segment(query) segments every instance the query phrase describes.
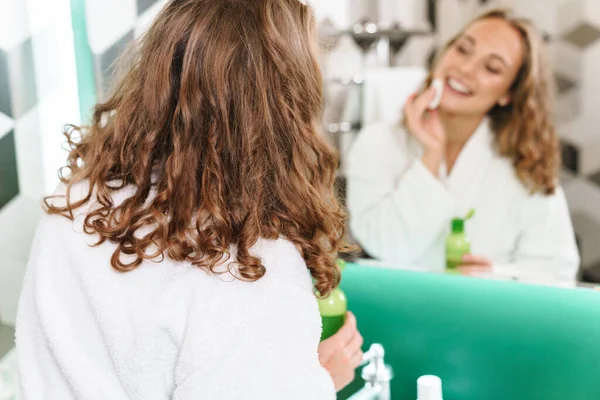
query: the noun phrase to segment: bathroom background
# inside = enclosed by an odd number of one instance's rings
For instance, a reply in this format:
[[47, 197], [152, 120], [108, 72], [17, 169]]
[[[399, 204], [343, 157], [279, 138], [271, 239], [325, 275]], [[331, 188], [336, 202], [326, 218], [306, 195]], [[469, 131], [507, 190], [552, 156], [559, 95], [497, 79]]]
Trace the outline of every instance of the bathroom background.
[[[142, 33], [165, 2], [154, 0], [0, 0], [0, 360], [11, 347], [18, 297], [35, 225], [41, 214], [39, 204], [42, 196], [51, 193], [58, 181], [56, 172], [65, 160], [61, 128], [64, 124], [85, 122], [95, 101], [105, 95], [110, 75], [110, 66], [124, 47]], [[563, 180], [581, 250], [583, 267], [589, 273], [600, 266], [600, 133], [596, 129], [600, 124], [597, 96], [600, 91], [600, 1], [592, 0], [314, 0], [321, 33], [347, 31], [361, 20], [375, 23], [382, 27], [397, 23], [401, 29], [422, 32], [408, 38], [392, 58], [396, 66], [423, 66], [437, 45], [448, 38], [470, 19], [487, 7], [508, 6], [534, 20], [547, 36], [547, 44], [556, 71], [559, 131], [563, 140], [564, 173]], [[351, 142], [361, 117], [349, 111], [349, 100], [357, 94], [352, 82], [359, 80], [364, 68], [382, 66], [376, 43], [368, 48], [346, 33], [335, 40], [324, 40], [322, 61], [327, 83], [327, 109], [324, 122], [325, 130], [338, 131], [336, 139], [343, 152]]]

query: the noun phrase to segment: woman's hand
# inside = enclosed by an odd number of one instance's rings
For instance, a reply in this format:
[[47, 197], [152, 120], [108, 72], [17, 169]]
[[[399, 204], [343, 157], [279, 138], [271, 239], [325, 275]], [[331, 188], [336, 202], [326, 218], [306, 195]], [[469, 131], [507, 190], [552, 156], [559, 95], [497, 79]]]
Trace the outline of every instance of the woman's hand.
[[426, 167], [436, 176], [438, 176], [439, 168], [445, 156], [446, 140], [446, 136], [441, 122], [437, 110], [428, 110], [428, 106], [435, 97], [435, 89], [431, 86], [421, 94], [414, 94], [408, 99], [404, 108], [404, 116], [406, 128], [421, 144], [424, 148], [424, 152], [422, 160]]
[[336, 390], [339, 391], [353, 381], [355, 376], [355, 371], [361, 363], [363, 355], [361, 348], [363, 343], [363, 339], [357, 329], [356, 317], [348, 311], [344, 326], [334, 335], [320, 343], [318, 351], [320, 364], [329, 372], [333, 380]]
[[463, 275], [470, 276], [475, 276], [483, 274], [492, 272], [492, 261], [486, 257], [469, 254], [463, 257], [463, 265], [458, 267], [459, 272]]

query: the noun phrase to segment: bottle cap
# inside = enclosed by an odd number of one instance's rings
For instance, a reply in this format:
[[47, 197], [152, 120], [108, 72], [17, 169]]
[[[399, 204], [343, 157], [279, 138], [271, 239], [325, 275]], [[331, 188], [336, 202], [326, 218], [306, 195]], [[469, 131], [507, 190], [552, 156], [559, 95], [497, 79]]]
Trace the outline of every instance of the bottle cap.
[[451, 228], [453, 233], [463, 233], [464, 231], [464, 219], [456, 218], [454, 219], [452, 219]]
[[425, 375], [418, 378], [417, 383], [417, 390], [418, 400], [443, 400], [442, 393], [442, 382], [440, 378], [436, 376], [432, 375]]

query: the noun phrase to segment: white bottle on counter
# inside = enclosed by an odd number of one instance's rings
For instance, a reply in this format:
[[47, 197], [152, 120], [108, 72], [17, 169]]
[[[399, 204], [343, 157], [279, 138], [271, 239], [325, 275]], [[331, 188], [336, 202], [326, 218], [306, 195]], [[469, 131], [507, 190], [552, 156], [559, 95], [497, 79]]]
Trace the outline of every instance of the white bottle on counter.
[[426, 375], [420, 377], [417, 381], [417, 400], [443, 400], [442, 391], [442, 382], [440, 378], [436, 376], [432, 375]]

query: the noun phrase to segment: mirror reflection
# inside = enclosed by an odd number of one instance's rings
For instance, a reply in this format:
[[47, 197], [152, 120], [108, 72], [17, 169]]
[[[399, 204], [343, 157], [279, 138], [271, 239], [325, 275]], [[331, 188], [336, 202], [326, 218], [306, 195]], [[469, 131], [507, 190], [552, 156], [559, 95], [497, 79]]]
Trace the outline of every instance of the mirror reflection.
[[[350, 233], [362, 250], [360, 263], [402, 269], [559, 286], [586, 286], [595, 282], [595, 232], [582, 213], [598, 214], [594, 202], [582, 200], [582, 192], [595, 193], [594, 183], [581, 175], [579, 149], [572, 143], [570, 130], [593, 124], [591, 116], [577, 116], [574, 98], [584, 90], [574, 83], [582, 73], [564, 66], [564, 46], [585, 39], [555, 27], [551, 36], [546, 30], [554, 27], [524, 4], [497, 2], [485, 5], [462, 4], [460, 19], [448, 12], [447, 4], [396, 2], [384, 2], [369, 7], [354, 6], [353, 21], [340, 21], [333, 12], [323, 14], [321, 28], [328, 93], [326, 124], [342, 153], [341, 182], [348, 208]], [[337, 30], [333, 27], [349, 22], [349, 28]], [[348, 60], [359, 60], [353, 70]]]
[[[566, 201], [558, 180], [559, 155], [558, 136], [553, 122], [550, 66], [543, 55], [542, 39], [531, 24], [500, 11], [492, 11], [481, 16], [443, 46], [424, 80], [424, 88], [400, 103], [401, 122], [369, 125], [360, 133], [347, 159], [348, 203], [352, 233], [368, 253], [377, 258], [412, 268], [475, 275], [496, 274], [510, 278], [575, 281], [579, 258]], [[393, 85], [414, 84], [414, 73], [403, 79], [403, 69], [398, 67], [396, 81], [387, 80], [385, 89], [378, 92], [390, 99], [398, 95]]]

